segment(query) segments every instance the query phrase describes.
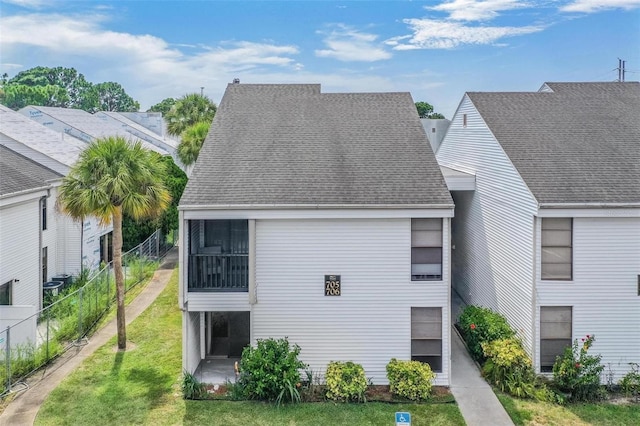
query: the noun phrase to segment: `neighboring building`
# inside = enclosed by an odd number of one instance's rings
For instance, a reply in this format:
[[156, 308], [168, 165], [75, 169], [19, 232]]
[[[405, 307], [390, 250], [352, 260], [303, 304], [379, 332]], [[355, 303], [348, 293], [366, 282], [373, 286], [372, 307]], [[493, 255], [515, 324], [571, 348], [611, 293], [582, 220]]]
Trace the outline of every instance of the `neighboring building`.
[[538, 93], [465, 93], [437, 154], [439, 163], [459, 173], [475, 175], [475, 191], [452, 191], [456, 213], [453, 222], [453, 287], [465, 302], [489, 307], [504, 314], [519, 333], [532, 357], [537, 371], [549, 372], [556, 356], [571, 342], [588, 334], [597, 336], [592, 352], [602, 354], [602, 363], [614, 372], [616, 378], [630, 370], [629, 362], [640, 363], [640, 83], [546, 83]]
[[[139, 123], [123, 113], [104, 111], [99, 111], [93, 115], [107, 122], [120, 127], [127, 132], [140, 139], [150, 143], [170, 154], [175, 155], [176, 149], [178, 145], [178, 141], [167, 137], [164, 137], [155, 132], [156, 129], [152, 130]], [[149, 125], [156, 123], [148, 123]]]
[[409, 93], [321, 93], [319, 85], [272, 85], [229, 84], [180, 203], [180, 282], [179, 303], [183, 311], [183, 367], [191, 373], [215, 356], [238, 357], [245, 346], [259, 339], [284, 337], [301, 346], [301, 359], [322, 374], [330, 361], [354, 361], [363, 365], [367, 375], [377, 384], [387, 383], [385, 365], [393, 358], [428, 362], [437, 373], [436, 385], [450, 384], [450, 226], [453, 203]]
[[451, 123], [451, 121], [447, 119], [438, 119], [422, 118], [421, 122], [424, 128], [432, 149], [434, 153], [436, 153]]
[[[5, 147], [0, 144], [0, 167], [2, 174], [0, 181], [0, 330], [5, 328], [35, 314], [42, 306], [42, 283], [57, 273], [55, 243], [57, 228], [53, 213], [55, 199], [51, 197], [63, 176]], [[35, 316], [32, 321], [22, 324], [11, 344], [25, 343], [30, 339], [35, 342]], [[5, 342], [0, 342], [0, 348], [4, 347]]]
[[131, 141], [140, 141], [145, 148], [159, 153], [162, 155], [173, 155], [173, 152], [169, 152], [165, 149], [160, 147], [155, 144], [139, 138], [127, 130], [126, 126], [121, 123], [94, 115], [82, 110], [56, 107], [32, 106], [30, 105], [19, 110], [18, 112], [27, 117], [59, 133], [65, 133], [87, 143], [99, 138], [111, 136], [120, 136]]
[[[47, 279], [61, 274], [78, 275], [82, 267], [94, 270], [98, 268], [101, 260], [108, 260], [109, 244], [112, 226], [100, 226], [96, 218], [86, 218], [82, 224], [74, 221], [66, 215], [56, 212], [57, 188], [53, 186], [49, 199], [50, 226], [54, 231], [46, 233], [45, 237], [50, 265]], [[10, 109], [0, 105], [0, 144], [21, 155], [63, 176], [67, 175], [71, 167], [87, 144], [65, 133], [58, 133]], [[3, 170], [2, 178], [8, 177], [9, 169]], [[24, 216], [23, 221], [28, 222], [30, 216]]]

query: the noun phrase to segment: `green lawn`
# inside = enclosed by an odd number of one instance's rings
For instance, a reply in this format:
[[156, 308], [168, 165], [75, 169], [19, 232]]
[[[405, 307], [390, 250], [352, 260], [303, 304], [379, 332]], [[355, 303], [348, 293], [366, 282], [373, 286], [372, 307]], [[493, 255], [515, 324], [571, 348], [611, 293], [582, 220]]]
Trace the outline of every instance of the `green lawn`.
[[412, 425], [464, 425], [464, 420], [455, 404], [395, 404], [377, 403], [355, 404], [309, 403], [276, 407], [270, 404], [254, 402], [212, 401], [183, 401], [180, 390], [181, 364], [181, 315], [177, 305], [177, 270], [167, 287], [154, 304], [128, 327], [127, 336], [133, 347], [125, 353], [115, 353], [115, 338], [99, 350], [51, 394], [41, 409], [36, 420], [36, 425], [100, 424], [143, 424], [164, 425], [187, 424], [254, 425], [392, 425], [395, 411], [408, 411], [412, 413]]
[[571, 425], [575, 426], [590, 425], [614, 426], [631, 425], [640, 425], [640, 404], [625, 405], [603, 404], [570, 404], [566, 406], [561, 406], [553, 404], [514, 398], [501, 394], [496, 394], [516, 425], [520, 426], [537, 425]]

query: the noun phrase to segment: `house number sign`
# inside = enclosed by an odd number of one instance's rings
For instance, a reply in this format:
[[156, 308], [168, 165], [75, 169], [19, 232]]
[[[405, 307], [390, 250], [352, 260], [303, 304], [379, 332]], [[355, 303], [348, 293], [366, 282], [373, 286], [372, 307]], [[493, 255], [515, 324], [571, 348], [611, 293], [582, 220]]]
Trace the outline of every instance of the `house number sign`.
[[340, 275], [325, 275], [324, 280], [325, 296], [341, 296], [341, 279]]

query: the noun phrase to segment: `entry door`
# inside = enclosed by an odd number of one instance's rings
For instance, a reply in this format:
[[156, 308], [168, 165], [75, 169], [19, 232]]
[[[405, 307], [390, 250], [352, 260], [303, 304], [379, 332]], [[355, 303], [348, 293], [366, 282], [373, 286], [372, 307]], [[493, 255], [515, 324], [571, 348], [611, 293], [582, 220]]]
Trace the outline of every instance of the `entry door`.
[[230, 332], [230, 323], [228, 314], [224, 312], [214, 312], [210, 314], [210, 323], [209, 325], [211, 344], [209, 348], [208, 355], [215, 356], [229, 356]]

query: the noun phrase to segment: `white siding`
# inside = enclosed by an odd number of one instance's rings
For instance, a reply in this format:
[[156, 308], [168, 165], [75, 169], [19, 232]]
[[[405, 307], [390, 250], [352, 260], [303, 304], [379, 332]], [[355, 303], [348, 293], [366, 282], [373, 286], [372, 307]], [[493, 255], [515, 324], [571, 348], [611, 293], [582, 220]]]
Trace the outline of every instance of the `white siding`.
[[189, 312], [202, 311], [249, 311], [248, 292], [192, 292], [187, 292], [187, 308]]
[[200, 312], [184, 312], [183, 314], [183, 369], [191, 373], [195, 372], [201, 360], [200, 351]]
[[[354, 361], [362, 364], [368, 376], [377, 384], [387, 384], [385, 367], [391, 358], [411, 359], [410, 315], [411, 307], [443, 307], [442, 342], [443, 370], [436, 380], [436, 384], [449, 385], [449, 315], [449, 230], [445, 219], [444, 224], [443, 281], [411, 281], [411, 219], [256, 220], [256, 272], [257, 302], [252, 311], [252, 342], [260, 338], [288, 336], [290, 342], [301, 345], [301, 358], [316, 372], [323, 374], [329, 361]], [[332, 297], [324, 296], [324, 274], [341, 275], [342, 295]]]
[[39, 197], [45, 193], [35, 193], [31, 200], [18, 204], [8, 205], [0, 209], [0, 285], [15, 278], [20, 281], [13, 284], [13, 305], [34, 306], [40, 310], [41, 279], [39, 238], [40, 226], [40, 212]]
[[[540, 281], [540, 223], [538, 218], [536, 245], [537, 249], [536, 263], [537, 311], [539, 316], [539, 306], [573, 306], [573, 339], [579, 339], [588, 334], [595, 335], [596, 341], [590, 352], [603, 355], [602, 362], [616, 374], [616, 380], [629, 370], [629, 362], [640, 363], [640, 297], [638, 293], [638, 277], [640, 273], [640, 218], [629, 218], [610, 217], [606, 218], [573, 218], [573, 281]], [[539, 328], [539, 317], [535, 324]]]
[[42, 231], [42, 248], [47, 247], [47, 272], [46, 281], [48, 281], [54, 276], [64, 272], [58, 270], [57, 265], [58, 249], [57, 245], [58, 239], [57, 225], [55, 208], [57, 189], [53, 187], [50, 191], [50, 195], [47, 199], [46, 219], [47, 229]]
[[[518, 330], [528, 350], [532, 353], [533, 329], [533, 221], [538, 205], [521, 178], [472, 103], [465, 94], [437, 154], [440, 165], [475, 174], [476, 178], [476, 190], [472, 192], [452, 192], [456, 207], [453, 222], [453, 287], [466, 303], [486, 306], [505, 314], [513, 328]], [[463, 127], [463, 114], [467, 114], [467, 125]]]
[[63, 214], [56, 215], [58, 239], [57, 242], [57, 269], [59, 274], [67, 274], [76, 276], [80, 273], [81, 267], [81, 237], [82, 231], [80, 222], [74, 221], [68, 216]]

